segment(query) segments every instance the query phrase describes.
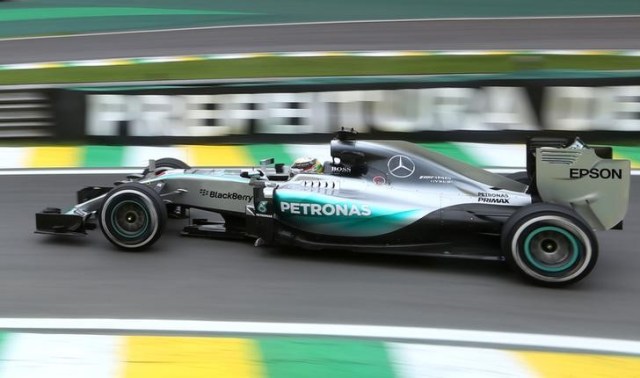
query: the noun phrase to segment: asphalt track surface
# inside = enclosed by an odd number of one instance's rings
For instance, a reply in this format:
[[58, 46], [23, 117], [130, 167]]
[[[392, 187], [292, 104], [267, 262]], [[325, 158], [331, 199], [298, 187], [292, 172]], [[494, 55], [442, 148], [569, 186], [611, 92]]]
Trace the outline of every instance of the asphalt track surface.
[[622, 16], [616, 17], [511, 19], [438, 20], [375, 22], [356, 22], [191, 29], [156, 32], [135, 32], [131, 33], [0, 40], [0, 64], [73, 60], [222, 53], [299, 51], [366, 50], [413, 50], [550, 49], [640, 49], [640, 16]]
[[[640, 340], [640, 308], [636, 299], [640, 296], [640, 257], [637, 243], [640, 230], [640, 199], [635, 189], [623, 231], [599, 233], [601, 252], [597, 268], [581, 283], [565, 289], [547, 289], [526, 284], [499, 262], [449, 260], [440, 258], [387, 256], [340, 253], [316, 253], [255, 248], [248, 242], [182, 237], [177, 234], [186, 221], [173, 221], [161, 239], [150, 251], [142, 253], [119, 252], [95, 229], [87, 238], [61, 238], [34, 234], [34, 213], [46, 206], [71, 206], [76, 190], [86, 185], [108, 185], [123, 176], [77, 175], [48, 175], [44, 176], [1, 176], [0, 194], [3, 206], [0, 236], [0, 314], [5, 317], [139, 318], [391, 325], [606, 337]], [[640, 178], [634, 175], [632, 186], [638, 188]]]

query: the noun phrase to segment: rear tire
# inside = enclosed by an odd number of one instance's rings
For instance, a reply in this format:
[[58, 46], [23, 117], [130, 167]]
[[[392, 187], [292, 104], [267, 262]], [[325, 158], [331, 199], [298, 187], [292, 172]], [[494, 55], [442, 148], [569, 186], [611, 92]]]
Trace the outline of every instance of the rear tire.
[[598, 256], [598, 246], [597, 239], [593, 231], [580, 216], [570, 209], [562, 206], [551, 204], [539, 203], [525, 207], [514, 213], [504, 225], [502, 233], [502, 249], [505, 257], [517, 271], [527, 279], [543, 286], [558, 287], [569, 285], [579, 281], [589, 274], [595, 266]]
[[151, 188], [143, 184], [134, 182], [123, 184], [113, 189], [106, 195], [98, 216], [99, 222], [103, 233], [108, 240], [119, 248], [130, 251], [137, 251], [149, 247], [159, 239], [165, 227], [167, 218], [167, 209], [159, 194]]

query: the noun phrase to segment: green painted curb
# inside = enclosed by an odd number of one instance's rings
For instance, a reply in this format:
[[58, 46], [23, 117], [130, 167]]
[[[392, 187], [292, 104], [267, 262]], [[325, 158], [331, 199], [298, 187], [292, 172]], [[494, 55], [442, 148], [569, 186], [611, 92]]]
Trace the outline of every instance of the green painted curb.
[[289, 378], [294, 377], [317, 378], [348, 378], [357, 376], [371, 378], [392, 378], [396, 376], [392, 368], [393, 364], [388, 355], [385, 343], [378, 341], [371, 341], [340, 339], [310, 339], [296, 338], [292, 339], [280, 338], [265, 338], [257, 340], [260, 348], [265, 369], [269, 378]]

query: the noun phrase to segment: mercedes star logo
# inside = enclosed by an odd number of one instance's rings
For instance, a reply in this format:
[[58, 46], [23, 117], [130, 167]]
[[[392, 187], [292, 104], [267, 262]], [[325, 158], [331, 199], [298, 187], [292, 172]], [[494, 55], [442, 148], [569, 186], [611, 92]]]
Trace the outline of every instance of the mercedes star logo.
[[389, 159], [388, 164], [389, 173], [393, 176], [399, 178], [406, 178], [410, 176], [414, 173], [415, 169], [415, 165], [413, 161], [408, 157], [404, 155], [395, 155]]

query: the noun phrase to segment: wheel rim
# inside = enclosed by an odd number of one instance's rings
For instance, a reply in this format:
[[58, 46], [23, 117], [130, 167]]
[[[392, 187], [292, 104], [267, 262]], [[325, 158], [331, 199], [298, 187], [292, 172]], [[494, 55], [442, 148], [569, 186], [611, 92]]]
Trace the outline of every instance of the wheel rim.
[[553, 273], [560, 272], [569, 268], [577, 261], [581, 253], [579, 244], [574, 235], [561, 228], [553, 226], [545, 226], [537, 229], [530, 233], [526, 238], [524, 242], [524, 251], [528, 262], [540, 270]]
[[158, 232], [159, 226], [159, 216], [155, 210], [153, 201], [144, 193], [134, 189], [123, 190], [106, 199], [102, 207], [100, 218], [103, 230], [108, 239], [114, 243], [125, 248], [132, 249], [142, 247], [155, 237]]
[[111, 220], [114, 227], [114, 231], [123, 237], [133, 239], [140, 237], [142, 235], [148, 230], [150, 217], [146, 208], [138, 202], [133, 200], [128, 200], [117, 204], [113, 209], [111, 213]]
[[511, 245], [512, 257], [520, 269], [528, 276], [546, 282], [562, 282], [569, 281], [581, 275], [588, 267], [593, 255], [593, 250], [589, 236], [576, 224], [566, 217], [554, 215], [546, 215], [532, 218], [522, 224], [514, 234]]

